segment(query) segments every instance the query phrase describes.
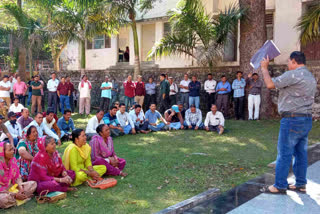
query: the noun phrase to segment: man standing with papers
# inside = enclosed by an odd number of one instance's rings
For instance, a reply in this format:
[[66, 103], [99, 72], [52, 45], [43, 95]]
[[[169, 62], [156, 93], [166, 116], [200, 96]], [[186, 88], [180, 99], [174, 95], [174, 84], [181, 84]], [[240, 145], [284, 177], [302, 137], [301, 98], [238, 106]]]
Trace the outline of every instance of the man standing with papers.
[[[286, 194], [287, 187], [288, 189], [306, 193], [306, 187], [307, 181], [306, 176], [308, 164], [307, 155], [308, 135], [312, 127], [312, 106], [317, 88], [317, 84], [315, 79], [311, 72], [305, 66], [306, 60], [305, 56], [302, 52], [296, 51], [290, 55], [288, 63], [288, 71], [276, 78], [271, 78], [268, 70], [269, 60], [269, 56], [261, 62], [261, 66], [262, 72], [267, 89], [279, 89], [278, 110], [281, 117], [280, 128], [278, 142], [278, 154], [276, 162], [276, 169], [275, 184], [271, 186], [261, 189], [262, 192], [276, 194]], [[294, 156], [293, 171], [297, 182], [293, 185], [288, 186], [287, 179], [292, 160], [292, 156]]]

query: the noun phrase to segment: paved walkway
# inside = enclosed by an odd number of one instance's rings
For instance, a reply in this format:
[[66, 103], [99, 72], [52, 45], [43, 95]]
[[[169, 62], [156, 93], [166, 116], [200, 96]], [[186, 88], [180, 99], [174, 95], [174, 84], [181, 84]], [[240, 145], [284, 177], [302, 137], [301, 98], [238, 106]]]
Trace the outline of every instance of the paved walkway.
[[[307, 190], [307, 194], [303, 194], [297, 193], [293, 191], [287, 191], [287, 195], [279, 195], [265, 194], [261, 194], [249, 201], [243, 204], [237, 208], [229, 212], [229, 214], [276, 214], [274, 213], [281, 214], [289, 213], [302, 214], [320, 214], [320, 161], [319, 161], [308, 167], [307, 179], [308, 178]], [[292, 176], [289, 180], [293, 181]]]

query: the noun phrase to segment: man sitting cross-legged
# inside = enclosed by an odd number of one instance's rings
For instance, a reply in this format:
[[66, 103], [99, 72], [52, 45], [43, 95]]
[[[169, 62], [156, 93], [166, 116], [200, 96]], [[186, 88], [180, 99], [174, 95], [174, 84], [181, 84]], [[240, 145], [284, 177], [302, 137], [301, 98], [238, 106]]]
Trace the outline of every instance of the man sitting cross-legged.
[[[43, 122], [43, 114], [41, 112], [37, 112], [35, 117], [33, 121], [26, 127], [23, 129], [23, 133], [22, 135], [26, 135], [27, 131], [28, 130], [30, 126], [35, 126], [38, 132], [38, 136], [40, 137], [44, 137], [42, 136], [47, 135], [55, 139], [59, 146], [60, 144], [61, 146], [61, 142], [58, 136], [47, 127]], [[25, 136], [21, 136], [23, 137]]]
[[89, 120], [87, 125], [86, 130], [85, 132], [87, 136], [87, 140], [91, 140], [92, 137], [98, 133], [96, 133], [96, 129], [100, 124], [104, 124], [104, 121], [102, 120], [104, 115], [104, 111], [103, 110], [99, 110], [95, 113], [97, 114], [90, 119]]
[[116, 113], [117, 119], [120, 125], [124, 131], [125, 134], [130, 134], [128, 133], [135, 134], [136, 134], [136, 132], [134, 124], [130, 117], [129, 113], [126, 112], [126, 108], [125, 104], [121, 103], [119, 107], [121, 109]]
[[195, 104], [192, 104], [188, 110], [187, 109], [185, 117], [184, 126], [188, 129], [196, 130], [201, 129], [199, 130], [203, 129], [203, 125], [204, 126], [202, 122], [202, 114], [201, 110], [196, 108]]
[[73, 130], [75, 130], [74, 122], [72, 118], [71, 117], [71, 110], [69, 109], [65, 109], [64, 112], [63, 116], [58, 120], [58, 127], [60, 128], [61, 132], [61, 139], [64, 140], [70, 140], [71, 138], [71, 134]]
[[168, 122], [170, 122], [169, 129], [173, 129], [177, 130], [181, 128], [182, 129], [184, 129], [184, 124], [183, 126], [184, 121], [182, 116], [177, 105], [173, 105], [171, 108], [171, 109], [166, 110], [164, 114], [165, 116], [165, 120]]
[[150, 132], [148, 127], [149, 123], [146, 121], [145, 120], [144, 114], [142, 109], [140, 105], [138, 104], [136, 104], [133, 111], [132, 110], [129, 114], [135, 126], [136, 131], [139, 132], [146, 134]]
[[108, 125], [111, 133], [111, 137], [123, 136], [124, 135], [124, 131], [120, 125], [120, 124], [117, 119], [116, 114], [118, 110], [119, 109], [115, 106], [112, 106], [110, 109], [110, 111], [104, 115], [103, 119], [104, 123]]
[[21, 113], [22, 117], [21, 115], [17, 121], [20, 125], [22, 129], [23, 129], [30, 124], [33, 120], [33, 118], [28, 115], [30, 115], [29, 110], [28, 108], [23, 108], [25, 109], [22, 109]]
[[[159, 131], [163, 130], [166, 125], [170, 125], [170, 122], [167, 122], [156, 109], [156, 104], [151, 104], [150, 107], [150, 109], [146, 112], [145, 117], [145, 119], [149, 124], [148, 128], [152, 130], [153, 131]], [[159, 119], [163, 122], [158, 123], [158, 119]]]
[[46, 115], [43, 119], [43, 123], [52, 131], [59, 136], [60, 139], [61, 137], [61, 135], [60, 128], [58, 127], [56, 119], [54, 117], [54, 112], [53, 108], [48, 108], [46, 114]]
[[9, 112], [8, 115], [8, 121], [4, 124], [7, 128], [13, 139], [14, 143], [14, 147], [16, 147], [17, 146], [19, 141], [22, 137], [22, 130], [21, 126], [17, 123], [17, 117], [16, 113], [12, 112]]
[[217, 107], [216, 105], [212, 105], [211, 110], [212, 111], [208, 112], [204, 123], [206, 131], [214, 131], [219, 133], [219, 135], [223, 134], [224, 130], [224, 126], [225, 120], [223, 115], [221, 112], [217, 111]]

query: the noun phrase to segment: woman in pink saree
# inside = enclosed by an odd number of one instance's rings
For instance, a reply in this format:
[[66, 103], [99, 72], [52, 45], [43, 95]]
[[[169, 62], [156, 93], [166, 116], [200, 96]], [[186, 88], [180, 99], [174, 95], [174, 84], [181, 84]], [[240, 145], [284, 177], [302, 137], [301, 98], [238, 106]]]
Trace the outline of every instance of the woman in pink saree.
[[14, 147], [10, 143], [6, 142], [1, 142], [0, 145], [0, 208], [3, 209], [22, 204], [31, 199], [35, 190], [37, 186], [36, 182], [32, 181], [28, 182], [22, 182], [19, 171], [16, 158], [14, 156]]
[[94, 165], [104, 165], [108, 168], [107, 169], [106, 175], [118, 176], [122, 176], [124, 177], [128, 175], [122, 171], [125, 168], [126, 162], [124, 159], [117, 157], [117, 156], [114, 151], [113, 141], [111, 137], [110, 136], [110, 131], [108, 125], [102, 124], [97, 127], [96, 131], [97, 131], [98, 135], [93, 136], [91, 142], [90, 140], [90, 145], [92, 149], [91, 156], [93, 166]]
[[56, 191], [65, 192], [74, 190], [74, 188], [71, 188], [70, 185], [75, 179], [75, 172], [71, 170], [66, 170], [64, 166], [57, 150], [56, 149], [56, 144], [54, 138], [50, 137], [51, 136], [46, 136], [44, 140], [38, 143], [39, 151], [35, 156], [33, 160], [32, 160], [30, 173], [28, 179], [30, 181], [37, 181], [37, 193], [39, 194], [43, 191], [53, 192]]

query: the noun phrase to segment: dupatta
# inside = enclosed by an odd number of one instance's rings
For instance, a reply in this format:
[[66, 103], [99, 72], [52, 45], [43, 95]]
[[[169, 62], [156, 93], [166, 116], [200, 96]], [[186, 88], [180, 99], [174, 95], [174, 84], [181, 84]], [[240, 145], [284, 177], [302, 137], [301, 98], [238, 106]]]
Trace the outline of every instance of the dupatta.
[[114, 152], [114, 150], [113, 141], [111, 137], [108, 137], [107, 142], [104, 141], [103, 137], [99, 136], [100, 135], [95, 135], [94, 137], [93, 135], [91, 142], [90, 140], [90, 145], [92, 149], [91, 156], [92, 161], [94, 161], [99, 158], [103, 158], [104, 159], [110, 157], [116, 156]]
[[42, 167], [47, 169], [48, 175], [55, 177], [59, 177], [64, 170], [64, 167], [62, 163], [62, 161], [57, 150], [53, 153], [52, 157], [51, 158], [47, 152], [46, 153], [45, 142], [45, 137], [43, 137], [43, 140], [39, 141], [38, 144], [39, 151], [35, 156], [32, 162], [32, 164], [34, 163]]
[[64, 154], [62, 159], [64, 166], [67, 169], [65, 170], [70, 170], [70, 153], [73, 148], [76, 148], [79, 153], [79, 154], [85, 161], [88, 158], [91, 152], [91, 147], [87, 144], [83, 145], [82, 147], [78, 147], [76, 144], [72, 143], [70, 143], [66, 149], [65, 148]]
[[16, 158], [14, 157], [9, 160], [8, 165], [7, 165], [5, 161], [4, 146], [4, 142], [1, 142], [0, 145], [0, 192], [3, 191], [7, 190], [11, 185], [11, 184], [15, 184], [15, 181], [19, 178], [20, 174], [19, 173], [19, 169], [17, 163]]

